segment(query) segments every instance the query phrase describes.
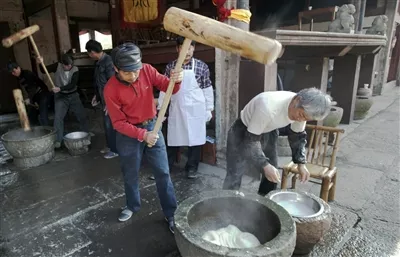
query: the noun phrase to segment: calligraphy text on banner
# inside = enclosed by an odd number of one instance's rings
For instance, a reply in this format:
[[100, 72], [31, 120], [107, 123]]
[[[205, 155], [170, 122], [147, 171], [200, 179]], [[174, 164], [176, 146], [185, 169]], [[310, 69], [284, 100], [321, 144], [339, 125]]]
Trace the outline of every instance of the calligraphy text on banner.
[[123, 0], [124, 21], [130, 23], [147, 23], [157, 19], [159, 15], [159, 0]]

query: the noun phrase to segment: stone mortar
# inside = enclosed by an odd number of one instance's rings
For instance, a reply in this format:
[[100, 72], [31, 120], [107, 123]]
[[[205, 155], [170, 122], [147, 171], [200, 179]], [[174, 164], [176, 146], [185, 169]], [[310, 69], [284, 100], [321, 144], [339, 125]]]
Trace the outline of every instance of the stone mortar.
[[[185, 200], [179, 205], [175, 214], [175, 222], [176, 224], [175, 235], [176, 242], [181, 255], [184, 257], [217, 256], [256, 256], [287, 257], [292, 256], [294, 250], [296, 238], [296, 228], [293, 220], [286, 210], [271, 200], [256, 194], [244, 193], [232, 190], [215, 190], [211, 191], [206, 191]], [[202, 239], [203, 233], [211, 229], [218, 229], [226, 226], [229, 224], [233, 224], [243, 231], [253, 233], [260, 241], [262, 245], [252, 248], [246, 248], [242, 249], [225, 247], [214, 244]]]
[[269, 199], [274, 194], [278, 192], [294, 192], [305, 195], [313, 199], [322, 205], [323, 205], [324, 209], [323, 213], [315, 217], [308, 218], [304, 218], [292, 217], [295, 222], [296, 226], [297, 235], [296, 240], [296, 246], [293, 254], [304, 255], [309, 254], [317, 243], [320, 242], [323, 237], [330, 228], [332, 220], [332, 215], [330, 206], [324, 201], [320, 198], [310, 193], [306, 192], [300, 192], [296, 190], [292, 189], [282, 189], [280, 190], [275, 190], [268, 193], [265, 197]]
[[50, 161], [55, 156], [54, 147], [54, 143], [56, 139], [56, 133], [54, 128], [43, 126], [31, 127], [31, 131], [26, 132], [21, 129], [12, 130], [2, 135], [1, 139], [5, 148], [9, 154], [13, 157], [15, 166], [22, 169], [30, 168], [42, 165]]

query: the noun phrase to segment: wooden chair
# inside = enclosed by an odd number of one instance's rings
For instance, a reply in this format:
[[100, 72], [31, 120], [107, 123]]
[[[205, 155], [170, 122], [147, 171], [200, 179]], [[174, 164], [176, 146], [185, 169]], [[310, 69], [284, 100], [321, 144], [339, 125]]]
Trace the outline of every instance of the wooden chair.
[[[338, 150], [339, 138], [340, 134], [344, 133], [344, 130], [330, 127], [311, 125], [307, 125], [306, 129], [312, 131], [307, 148], [306, 159], [307, 157], [307, 162], [306, 166], [310, 173], [310, 182], [321, 185], [320, 196], [326, 202], [334, 200], [335, 196], [337, 169], [335, 166], [336, 156]], [[281, 184], [282, 189], [287, 189], [287, 181], [290, 175], [294, 175], [292, 178], [292, 188], [294, 189], [296, 185], [297, 175], [298, 174], [297, 165], [292, 162], [283, 168], [283, 172]], [[331, 161], [326, 161], [329, 142], [328, 141], [331, 133], [333, 134], [334, 138], [331, 154]], [[312, 179], [318, 180], [314, 182]]]

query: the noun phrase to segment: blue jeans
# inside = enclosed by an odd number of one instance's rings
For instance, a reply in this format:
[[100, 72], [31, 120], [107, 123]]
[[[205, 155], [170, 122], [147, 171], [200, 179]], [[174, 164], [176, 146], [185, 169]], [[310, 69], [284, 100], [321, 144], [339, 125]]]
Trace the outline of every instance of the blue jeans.
[[109, 116], [110, 115], [105, 115], [105, 112], [103, 112], [104, 127], [106, 139], [107, 147], [110, 148], [110, 151], [116, 153], [118, 153], [116, 145], [116, 132], [112, 125], [112, 122]]
[[[159, 138], [154, 146], [150, 148], [147, 146], [145, 142], [140, 142], [136, 139], [129, 137], [117, 132], [116, 140], [117, 148], [120, 158], [120, 163], [123, 175], [127, 207], [135, 213], [140, 210], [139, 171], [143, 154], [145, 153], [149, 163], [152, 168], [156, 183], [157, 191], [165, 218], [173, 217], [177, 206], [176, 198], [173, 185], [170, 177], [166, 147], [163, 135], [160, 130], [158, 134]], [[151, 121], [147, 126], [140, 126], [150, 131], [154, 128], [155, 121]]]
[[57, 137], [56, 142], [62, 142], [64, 134], [64, 119], [68, 111], [71, 110], [75, 115], [78, 121], [80, 126], [80, 130], [85, 132], [89, 132], [88, 119], [86, 115], [86, 112], [77, 92], [66, 95], [64, 95], [61, 93], [57, 93], [55, 96], [55, 113], [54, 126], [57, 132]]

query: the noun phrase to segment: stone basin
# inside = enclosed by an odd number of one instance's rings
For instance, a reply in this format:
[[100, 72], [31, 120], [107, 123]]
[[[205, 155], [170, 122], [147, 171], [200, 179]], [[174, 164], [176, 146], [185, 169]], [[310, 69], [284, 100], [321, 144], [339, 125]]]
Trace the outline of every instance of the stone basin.
[[31, 131], [25, 131], [22, 129], [18, 129], [12, 130], [2, 135], [1, 137], [4, 147], [13, 158], [14, 165], [19, 168], [30, 168], [42, 165], [50, 161], [55, 156], [54, 147], [54, 143], [56, 139], [56, 133], [55, 128], [44, 126], [31, 127]]
[[73, 132], [68, 134], [64, 136], [64, 143], [70, 155], [75, 156], [84, 154], [88, 152], [89, 151], [89, 147], [91, 143], [91, 139], [90, 134], [86, 132], [82, 132], [78, 131], [79, 132]]
[[292, 217], [296, 224], [296, 230], [297, 234], [296, 239], [296, 246], [293, 254], [302, 255], [309, 254], [317, 243], [320, 242], [323, 237], [330, 228], [332, 219], [330, 206], [320, 198], [308, 192], [302, 192], [291, 189], [286, 189], [282, 190], [275, 190], [266, 195], [267, 198], [279, 204], [287, 210]]
[[[215, 190], [213, 191], [206, 191], [187, 199], [180, 203], [175, 214], [175, 222], [176, 224], [175, 235], [176, 242], [180, 253], [182, 257], [219, 256], [278, 256], [287, 257], [292, 256], [295, 247], [296, 233], [295, 223], [286, 210], [274, 202], [257, 194], [247, 193], [231, 190]], [[249, 248], [230, 248], [217, 245], [202, 239], [202, 235], [207, 231], [222, 228], [230, 224], [234, 225], [242, 231], [251, 233], [257, 237], [261, 244], [260, 246]]]

